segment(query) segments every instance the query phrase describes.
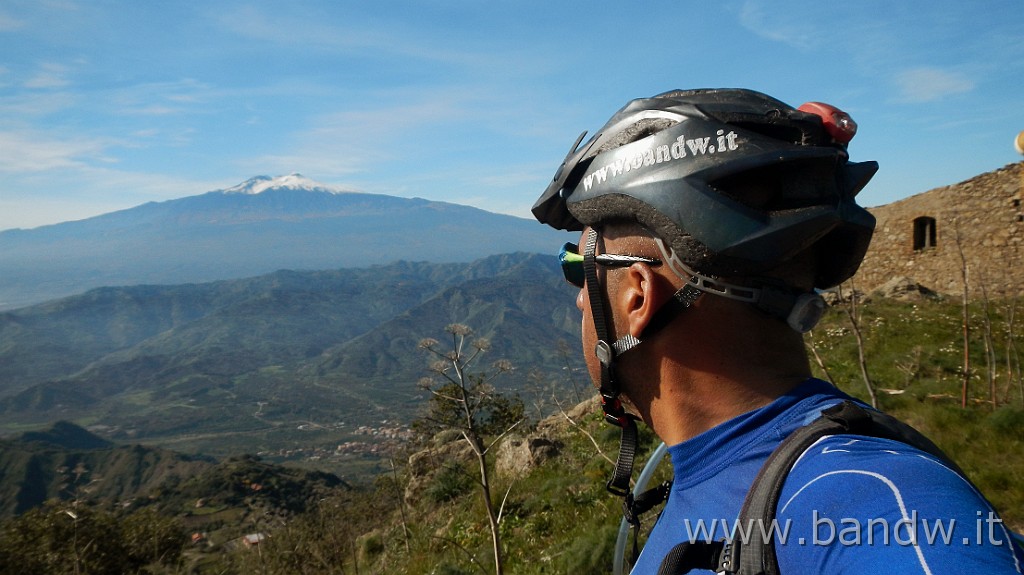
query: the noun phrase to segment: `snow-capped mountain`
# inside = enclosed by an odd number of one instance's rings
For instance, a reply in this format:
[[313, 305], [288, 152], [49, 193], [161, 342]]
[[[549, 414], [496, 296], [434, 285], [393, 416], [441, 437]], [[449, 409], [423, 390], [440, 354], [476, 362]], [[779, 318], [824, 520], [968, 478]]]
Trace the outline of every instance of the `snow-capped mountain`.
[[77, 293], [99, 286], [188, 283], [253, 276], [281, 269], [333, 269], [389, 263], [398, 260], [441, 262], [472, 261], [485, 256], [520, 251], [550, 254], [567, 235], [526, 219], [497, 214], [456, 204], [348, 191], [319, 183], [298, 174], [276, 177], [258, 176], [227, 189], [161, 202], [154, 202], [84, 220], [31, 229], [0, 231], [0, 309], [8, 309]]
[[219, 191], [225, 194], [259, 194], [267, 190], [274, 189], [303, 190], [313, 192], [326, 192], [335, 194], [348, 193], [356, 193], [339, 187], [322, 184], [297, 173], [284, 176], [272, 177], [263, 175], [257, 176], [230, 188]]

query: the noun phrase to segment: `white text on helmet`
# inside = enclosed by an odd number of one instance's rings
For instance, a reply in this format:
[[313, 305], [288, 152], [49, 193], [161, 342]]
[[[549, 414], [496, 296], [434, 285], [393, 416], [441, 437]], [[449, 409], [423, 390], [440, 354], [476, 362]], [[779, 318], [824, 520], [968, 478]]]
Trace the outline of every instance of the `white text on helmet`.
[[618, 158], [610, 163], [597, 169], [584, 177], [584, 189], [588, 191], [596, 184], [600, 184], [623, 173], [672, 160], [685, 159], [688, 155], [697, 156], [735, 151], [741, 147], [736, 142], [737, 134], [733, 131], [718, 130], [714, 145], [711, 137], [707, 137], [692, 139], [686, 139], [685, 135], [680, 135], [672, 145], [665, 144], [642, 150], [631, 156]]

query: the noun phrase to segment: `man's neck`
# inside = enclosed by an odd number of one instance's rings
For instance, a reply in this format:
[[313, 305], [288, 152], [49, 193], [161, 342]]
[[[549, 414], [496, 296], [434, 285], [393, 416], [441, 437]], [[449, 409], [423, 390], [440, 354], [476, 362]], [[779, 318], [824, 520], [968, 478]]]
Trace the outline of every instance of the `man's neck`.
[[743, 319], [726, 317], [718, 326], [699, 331], [681, 329], [656, 342], [644, 352], [646, 359], [636, 358], [629, 367], [630, 400], [644, 420], [668, 445], [679, 443], [737, 416], [768, 404], [812, 377], [802, 338], [783, 324], [764, 326], [745, 325]]
[[651, 399], [642, 413], [644, 419], [661, 439], [670, 445], [680, 443], [735, 417], [767, 405], [807, 380], [809, 374], [794, 374], [788, 376], [770, 377], [753, 377], [742, 382], [720, 377], [700, 378], [685, 385], [666, 386], [660, 395]]

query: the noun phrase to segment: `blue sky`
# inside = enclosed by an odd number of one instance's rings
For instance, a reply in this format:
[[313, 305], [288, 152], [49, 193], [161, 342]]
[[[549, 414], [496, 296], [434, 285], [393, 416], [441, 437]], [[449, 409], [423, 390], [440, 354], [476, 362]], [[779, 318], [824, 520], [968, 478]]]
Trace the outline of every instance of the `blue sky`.
[[764, 91], [795, 106], [809, 100], [826, 101], [849, 111], [861, 128], [850, 149], [853, 160], [879, 160], [882, 170], [861, 196], [866, 206], [883, 204], [1020, 161], [1011, 141], [1024, 127], [1024, 1], [1012, 0], [980, 2], [864, 0], [853, 2], [730, 0], [715, 2], [592, 2], [426, 0], [419, 2], [291, 1], [287, 2], [6, 0], [0, 4], [0, 229], [34, 227], [232, 186], [253, 176], [298, 173], [322, 182], [359, 191], [449, 201], [524, 217], [580, 131], [595, 130], [626, 101], [676, 88], [743, 87]]

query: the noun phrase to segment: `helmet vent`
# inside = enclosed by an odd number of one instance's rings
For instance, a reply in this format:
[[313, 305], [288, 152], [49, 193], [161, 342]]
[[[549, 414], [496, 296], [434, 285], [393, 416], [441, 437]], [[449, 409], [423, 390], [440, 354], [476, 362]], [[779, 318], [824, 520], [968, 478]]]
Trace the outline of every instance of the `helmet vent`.
[[649, 118], [640, 120], [624, 129], [598, 149], [598, 154], [626, 145], [658, 133], [667, 128], [678, 123], [677, 121], [661, 118]]
[[816, 117], [811, 120], [801, 120], [777, 116], [767, 118], [769, 122], [735, 121], [730, 123], [739, 128], [760, 134], [767, 137], [801, 146], [822, 144], [827, 137], [820, 122]]

